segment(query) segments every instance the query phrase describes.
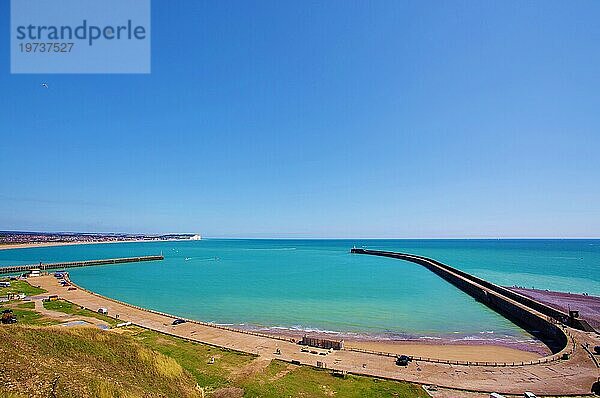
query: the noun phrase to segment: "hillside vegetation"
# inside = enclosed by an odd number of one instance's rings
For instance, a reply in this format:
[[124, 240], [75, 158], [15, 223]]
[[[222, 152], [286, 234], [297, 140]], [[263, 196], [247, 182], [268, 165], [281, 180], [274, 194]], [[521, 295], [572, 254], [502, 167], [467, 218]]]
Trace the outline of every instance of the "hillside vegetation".
[[27, 397], [198, 397], [199, 393], [194, 378], [173, 359], [154, 351], [131, 339], [115, 333], [109, 333], [93, 328], [49, 328], [11, 325], [0, 327], [0, 390]]
[[267, 361], [253, 355], [217, 348], [134, 327], [104, 331], [91, 327], [43, 327], [16, 325], [2, 325], [0, 329], [0, 397], [102, 397], [203, 397], [223, 398], [228, 397], [362, 397], [427, 397], [419, 385], [355, 376], [336, 378], [326, 371], [275, 361]]
[[42, 294], [46, 292], [46, 290], [36, 287], [31, 285], [25, 281], [20, 280], [12, 281], [7, 278], [0, 278], [0, 280], [12, 283], [10, 287], [0, 287], [0, 297], [5, 296], [9, 294], [16, 293], [23, 293], [29, 296], [32, 296]]

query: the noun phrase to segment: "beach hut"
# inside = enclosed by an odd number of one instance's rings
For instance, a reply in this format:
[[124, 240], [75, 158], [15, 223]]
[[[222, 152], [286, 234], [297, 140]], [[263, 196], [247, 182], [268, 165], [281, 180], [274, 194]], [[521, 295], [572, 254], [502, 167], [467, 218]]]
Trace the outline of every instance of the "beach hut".
[[327, 339], [315, 338], [304, 335], [300, 343], [302, 345], [320, 348], [329, 349], [331, 348], [335, 350], [340, 350], [344, 348], [344, 340], [331, 340]]

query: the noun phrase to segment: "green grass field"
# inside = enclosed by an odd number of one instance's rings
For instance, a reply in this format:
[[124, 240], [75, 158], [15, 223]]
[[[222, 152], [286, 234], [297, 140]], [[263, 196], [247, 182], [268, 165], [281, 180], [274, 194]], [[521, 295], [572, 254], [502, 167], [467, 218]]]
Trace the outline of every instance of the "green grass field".
[[427, 397], [426, 393], [417, 385], [374, 378], [349, 375], [344, 378], [333, 377], [327, 370], [319, 370], [304, 366], [295, 366], [279, 361], [272, 361], [264, 371], [255, 377], [243, 383], [245, 391], [245, 397], [267, 397], [271, 398], [282, 397], [351, 397], [355, 398], [400, 397]]
[[[257, 357], [253, 355], [227, 350], [192, 342], [136, 327], [128, 327], [127, 330], [133, 338], [146, 346], [175, 359], [194, 376], [199, 385], [210, 391], [231, 386], [233, 370], [243, 368], [252, 362]], [[209, 359], [214, 356], [216, 360], [214, 364], [209, 364]]]
[[28, 296], [31, 296], [45, 293], [46, 290], [30, 285], [28, 282], [19, 280], [14, 281], [10, 281], [4, 277], [2, 280], [9, 281], [12, 287], [0, 288], [0, 297], [5, 296], [10, 293], [24, 293]]
[[51, 310], [73, 315], [85, 317], [92, 317], [103, 321], [114, 327], [118, 323], [115, 319], [102, 314], [85, 309], [79, 306], [64, 300], [59, 300], [55, 301], [47, 301], [43, 303], [44, 308]]
[[[61, 322], [59, 322], [43, 316], [39, 313], [34, 310], [34, 303], [30, 302], [18, 304], [15, 306], [11, 306], [9, 307], [13, 310], [13, 314], [17, 317], [18, 324], [26, 325], [45, 326], [55, 325]], [[0, 312], [6, 309], [10, 306], [0, 306]], [[10, 325], [0, 325], [2, 327], [6, 327]]]
[[17, 307], [27, 309], [34, 309], [35, 307], [35, 303], [33, 302], [24, 302], [17, 304]]

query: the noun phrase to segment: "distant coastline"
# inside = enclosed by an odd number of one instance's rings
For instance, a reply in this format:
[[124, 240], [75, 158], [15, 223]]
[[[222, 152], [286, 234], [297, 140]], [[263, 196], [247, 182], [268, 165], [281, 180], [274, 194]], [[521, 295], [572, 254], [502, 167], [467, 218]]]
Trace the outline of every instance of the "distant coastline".
[[19, 243], [12, 244], [0, 243], [0, 250], [20, 249], [27, 248], [47, 247], [60, 246], [85, 245], [103, 244], [116, 243], [134, 243], [149, 242], [153, 242], [153, 240], [121, 240], [119, 241], [84, 241], [62, 242], [41, 242]]
[[38, 242], [24, 243], [10, 244], [0, 243], [0, 250], [20, 249], [31, 248], [61, 246], [87, 245], [104, 244], [129, 243], [159, 242], [170, 241], [189, 241], [193, 239], [157, 239], [153, 240], [145, 239], [138, 240], [125, 240], [103, 241], [84, 241], [62, 242]]
[[128, 242], [133, 243], [196, 240], [202, 239], [199, 234], [169, 234], [157, 235], [135, 234], [120, 234], [112, 233], [108, 234], [98, 233], [57, 233], [35, 232], [0, 231], [0, 250], [27, 248], [76, 245], [110, 243], [119, 243]]

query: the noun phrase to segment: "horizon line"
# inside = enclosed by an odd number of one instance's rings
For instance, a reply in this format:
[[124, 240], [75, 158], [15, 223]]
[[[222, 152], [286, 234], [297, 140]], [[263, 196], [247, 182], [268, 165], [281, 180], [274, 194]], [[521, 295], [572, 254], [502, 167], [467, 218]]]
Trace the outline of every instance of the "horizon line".
[[202, 239], [229, 239], [262, 240], [266, 239], [279, 240], [292, 240], [296, 239], [315, 240], [419, 240], [455, 240], [459, 239], [464, 240], [508, 240], [515, 239], [524, 240], [528, 239], [535, 240], [541, 240], [545, 239], [552, 240], [582, 240], [586, 239], [593, 240], [600, 240], [600, 236], [477, 236], [433, 237], [340, 237], [306, 236], [292, 237], [294, 236], [263, 236], [259, 237], [253, 236], [205, 236], [199, 233], [189, 232], [172, 232], [156, 233], [134, 232], [99, 232], [62, 231], [1, 230], [0, 234], [5, 233], [22, 233], [33, 234], [37, 233], [44, 234], [79, 234], [83, 235], [87, 234], [110, 235], [139, 235], [152, 236], [175, 235], [200, 235]]

